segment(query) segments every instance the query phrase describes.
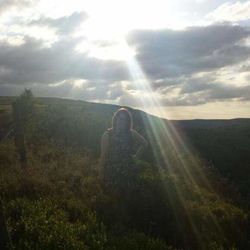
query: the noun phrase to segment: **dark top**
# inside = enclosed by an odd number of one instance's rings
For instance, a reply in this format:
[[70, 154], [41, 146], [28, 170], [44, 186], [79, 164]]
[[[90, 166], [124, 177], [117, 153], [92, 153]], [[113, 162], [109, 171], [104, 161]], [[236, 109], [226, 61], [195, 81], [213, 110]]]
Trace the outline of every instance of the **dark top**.
[[132, 189], [136, 186], [138, 175], [138, 170], [134, 160], [132, 156], [134, 151], [133, 150], [134, 143], [133, 141], [132, 134], [130, 131], [117, 134], [111, 129], [107, 130], [109, 137], [109, 147], [106, 161], [104, 167], [104, 178], [106, 185], [114, 190], [123, 191], [127, 191], [128, 189]]

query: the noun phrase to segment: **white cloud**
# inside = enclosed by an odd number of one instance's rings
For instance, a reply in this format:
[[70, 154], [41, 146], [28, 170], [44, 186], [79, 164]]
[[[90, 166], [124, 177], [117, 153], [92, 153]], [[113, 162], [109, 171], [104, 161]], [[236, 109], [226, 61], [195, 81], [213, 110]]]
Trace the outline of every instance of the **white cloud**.
[[249, 20], [250, 18], [250, 1], [242, 2], [236, 1], [238, 2], [233, 3], [227, 2], [221, 5], [212, 12], [207, 15], [206, 18], [208, 19], [216, 22], [221, 21], [225, 21], [236, 22], [240, 21]]
[[[229, 101], [241, 100], [244, 105], [250, 100], [250, 29], [241, 25], [217, 24], [210, 24], [219, 21], [237, 22], [249, 19], [250, 15], [250, 1], [244, 2], [228, 2], [216, 7], [225, 0], [215, 3], [205, 0], [177, 0], [176, 3], [160, 0], [145, 2], [139, 1], [135, 4], [129, 1], [121, 5], [113, 0], [109, 0], [110, 5], [105, 2], [97, 8], [98, 1], [66, 0], [62, 3], [58, 1], [43, 0], [35, 1], [14, 0], [4, 1], [0, 0], [0, 89], [1, 95], [19, 94], [23, 89], [31, 87], [37, 96], [54, 96], [121, 104], [142, 108], [142, 102], [152, 109], [156, 102], [165, 107], [173, 108], [178, 107], [192, 110], [198, 106]], [[128, 37], [128, 45], [115, 36], [132, 29]], [[138, 81], [139, 77], [142, 82], [146, 81], [152, 90], [149, 96], [146, 88]], [[207, 17], [201, 25], [200, 16], [217, 7]], [[193, 25], [194, 19], [199, 25]], [[192, 18], [196, 12], [200, 14]]]

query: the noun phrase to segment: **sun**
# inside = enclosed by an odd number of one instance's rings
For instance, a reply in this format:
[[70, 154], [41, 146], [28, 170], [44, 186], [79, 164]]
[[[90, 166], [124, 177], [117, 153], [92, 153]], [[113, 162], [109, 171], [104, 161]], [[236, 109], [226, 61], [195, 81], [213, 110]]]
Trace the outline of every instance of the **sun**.
[[168, 27], [178, 24], [172, 11], [171, 13], [171, 5], [170, 1], [159, 0], [137, 1], [130, 1], [132, 0], [124, 1], [111, 0], [101, 1], [93, 0], [91, 1], [84, 2], [82, 8], [86, 10], [88, 15], [88, 18], [77, 31], [75, 35], [85, 37], [83, 43], [78, 45], [78, 51], [86, 53], [87, 52], [89, 56], [96, 57], [100, 59], [127, 60], [127, 57], [133, 55], [133, 50], [128, 53], [128, 49], [123, 45], [127, 35], [131, 30], [138, 29], [160, 29]]
[[89, 31], [89, 35], [95, 36], [101, 38], [116, 38], [125, 35], [129, 30], [136, 29], [153, 29], [162, 28], [170, 23], [173, 16], [170, 11], [171, 7], [169, 1], [161, 0], [152, 0], [144, 1], [140, 0], [134, 1], [130, 0], [124, 1], [111, 0], [101, 1], [93, 0], [88, 3], [87, 10], [90, 18], [89, 23], [93, 29]]

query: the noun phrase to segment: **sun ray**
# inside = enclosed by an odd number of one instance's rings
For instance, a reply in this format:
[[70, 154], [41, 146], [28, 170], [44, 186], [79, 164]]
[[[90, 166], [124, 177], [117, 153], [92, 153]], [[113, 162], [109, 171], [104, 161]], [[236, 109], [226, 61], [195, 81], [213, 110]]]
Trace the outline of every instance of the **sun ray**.
[[[210, 191], [214, 191], [209, 181], [202, 172], [201, 168], [202, 162], [197, 160], [193, 155], [194, 149], [190, 150], [188, 145], [182, 138], [180, 133], [170, 121], [165, 122], [161, 119], [153, 118], [150, 115], [143, 118], [146, 119], [145, 124], [149, 124], [147, 131], [148, 136], [156, 142], [157, 148], [153, 148], [153, 152], [159, 169], [159, 173], [162, 173], [162, 168], [166, 167], [169, 173], [173, 174], [177, 172], [185, 179], [192, 183], [193, 187], [197, 189], [201, 200], [204, 200], [201, 190], [197, 181], [202, 182], [208, 187]], [[125, 40], [121, 42], [123, 48], [127, 55], [126, 61], [133, 83], [138, 91], [144, 93], [143, 95], [139, 95], [138, 98], [141, 108], [145, 111], [147, 111], [148, 107], [154, 107], [159, 117], [164, 117], [165, 113], [161, 104], [157, 99], [148, 79], [137, 61], [133, 53], [131, 53], [128, 45]], [[176, 184], [177, 197], [185, 212], [198, 242], [202, 244], [198, 229], [189, 212], [185, 207], [184, 198], [182, 192]], [[224, 234], [217, 220], [210, 210], [209, 215], [211, 221], [223, 238]], [[170, 154], [167, 153], [168, 148], [174, 152], [176, 164], [172, 165], [172, 161], [170, 159]], [[183, 158], [183, 154], [189, 156], [189, 160]], [[177, 216], [177, 221], [181, 227], [182, 222], [178, 220], [178, 216]], [[166, 192], [170, 198], [171, 196], [166, 187]], [[198, 175], [194, 177], [194, 171]], [[171, 204], [174, 208], [174, 204]]]

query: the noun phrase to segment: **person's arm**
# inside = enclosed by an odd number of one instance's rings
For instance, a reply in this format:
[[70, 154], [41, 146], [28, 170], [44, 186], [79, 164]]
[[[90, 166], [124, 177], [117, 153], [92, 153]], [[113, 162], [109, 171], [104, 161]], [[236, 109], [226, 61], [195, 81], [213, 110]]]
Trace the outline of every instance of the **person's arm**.
[[134, 140], [139, 146], [139, 147], [135, 155], [136, 160], [137, 159], [140, 158], [145, 149], [148, 145], [148, 141], [141, 135], [135, 130], [132, 130], [132, 135]]
[[102, 134], [101, 143], [101, 152], [99, 162], [99, 174], [101, 179], [103, 179], [104, 169], [104, 165], [107, 157], [108, 147], [109, 138], [108, 138], [109, 136], [107, 132], [105, 131], [103, 135]]

